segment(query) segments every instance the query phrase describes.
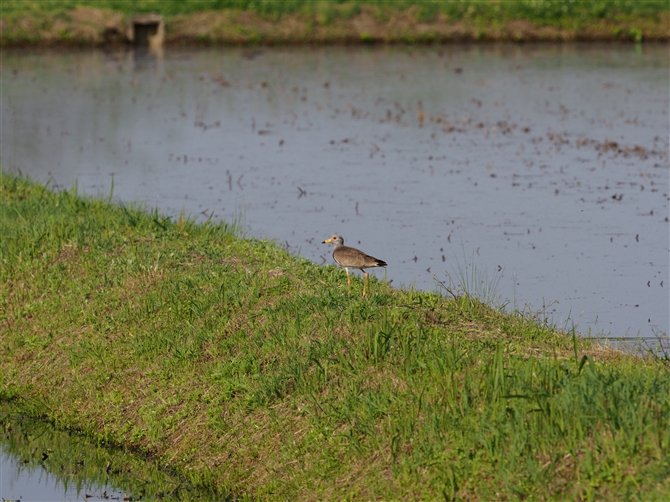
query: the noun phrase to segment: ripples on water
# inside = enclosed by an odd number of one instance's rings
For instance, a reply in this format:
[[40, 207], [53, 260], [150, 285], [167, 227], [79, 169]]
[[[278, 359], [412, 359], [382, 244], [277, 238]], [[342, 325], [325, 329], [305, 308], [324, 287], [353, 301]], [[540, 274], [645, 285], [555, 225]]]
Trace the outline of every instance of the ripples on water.
[[2, 62], [2, 166], [68, 188], [75, 181], [86, 194], [109, 193], [113, 178], [115, 197], [123, 201], [142, 200], [174, 216], [182, 210], [200, 218], [231, 219], [242, 214], [249, 236], [275, 238], [291, 250], [318, 263], [332, 263], [329, 247], [320, 242], [335, 232], [389, 263], [386, 278], [398, 286], [435, 290], [438, 282], [467, 275], [486, 285], [498, 281], [497, 301], [522, 309], [543, 310], [557, 323], [576, 323], [578, 331], [624, 336], [653, 336], [668, 329], [668, 133], [668, 48], [664, 45], [495, 45], [483, 46], [352, 48], [228, 48], [192, 51], [166, 50], [164, 57], [123, 52], [4, 52]]

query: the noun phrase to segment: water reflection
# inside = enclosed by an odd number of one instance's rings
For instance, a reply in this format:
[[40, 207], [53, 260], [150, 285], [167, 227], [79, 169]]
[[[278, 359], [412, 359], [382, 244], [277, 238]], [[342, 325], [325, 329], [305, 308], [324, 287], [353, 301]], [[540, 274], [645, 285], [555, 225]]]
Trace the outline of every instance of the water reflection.
[[666, 46], [503, 45], [442, 47], [229, 49], [166, 52], [164, 58], [146, 62], [132, 53], [71, 52], [65, 53], [5, 52], [2, 63], [2, 163], [5, 168], [68, 187], [76, 180], [87, 193], [109, 193], [113, 178], [116, 198], [143, 201], [176, 216], [182, 209], [201, 218], [231, 218], [243, 214], [250, 235], [276, 238], [293, 251], [320, 263], [331, 263], [330, 252], [320, 241], [336, 232], [389, 263], [386, 276], [395, 285], [434, 289], [437, 282], [479, 272], [477, 283], [491, 283], [500, 272], [498, 298], [520, 309], [543, 310], [557, 322], [574, 321], [582, 332], [603, 330], [615, 336], [652, 336], [668, 328], [668, 55]]
[[121, 500], [154, 499], [170, 496], [177, 499], [200, 500], [223, 500], [210, 493], [195, 490], [190, 484], [161, 470], [154, 462], [117, 450], [92, 445], [84, 438], [53, 429], [52, 425], [13, 414], [2, 405], [0, 409], [0, 422], [2, 429], [0, 440], [0, 496], [4, 500], [44, 501], [49, 500]]
[[132, 52], [131, 51], [135, 71], [161, 71], [162, 63], [164, 52], [163, 48], [135, 47]]

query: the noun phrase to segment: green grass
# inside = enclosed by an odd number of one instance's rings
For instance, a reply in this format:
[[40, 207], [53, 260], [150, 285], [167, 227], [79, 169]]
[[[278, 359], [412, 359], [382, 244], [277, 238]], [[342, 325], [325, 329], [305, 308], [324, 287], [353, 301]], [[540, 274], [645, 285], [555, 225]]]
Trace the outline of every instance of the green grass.
[[554, 330], [530, 317], [494, 310], [469, 295], [447, 298], [434, 294], [398, 290], [371, 278], [369, 298], [361, 299], [362, 281], [354, 280], [348, 297], [345, 272], [289, 255], [273, 242], [240, 238], [237, 225], [166, 218], [157, 212], [78, 195], [75, 189], [57, 192], [13, 175], [0, 175], [0, 397], [27, 413], [82, 432], [99, 441], [143, 451], [197, 484], [227, 495], [279, 500], [443, 499], [452, 500], [526, 499], [665, 500], [670, 496], [670, 379], [668, 361], [656, 357], [638, 358]]
[[549, 0], [545, 1], [527, 0], [427, 0], [419, 3], [414, 0], [376, 0], [360, 1], [320, 0], [288, 0], [280, 2], [270, 0], [143, 0], [3, 0], [3, 11], [8, 14], [20, 14], [34, 12], [57, 12], [72, 9], [78, 6], [88, 6], [110, 9], [125, 13], [148, 12], [159, 12], [165, 15], [188, 14], [205, 10], [237, 9], [267, 14], [326, 11], [329, 6], [344, 6], [354, 10], [363, 5], [371, 5], [383, 8], [395, 8], [406, 9], [416, 5], [421, 9], [423, 21], [431, 21], [439, 12], [455, 18], [478, 17], [501, 19], [509, 18], [552, 21], [570, 17], [605, 18], [615, 14], [653, 16], [668, 10], [667, 2], [663, 0], [648, 0], [637, 2], [625, 0]]
[[360, 11], [361, 6], [370, 5], [382, 9], [407, 9], [414, 6], [418, 7], [420, 21], [430, 22], [440, 13], [454, 19], [476, 19], [489, 21], [496, 20], [525, 19], [535, 22], [552, 24], [627, 16], [656, 17], [660, 13], [669, 11], [667, 1], [661, 0], [632, 1], [626, 0], [549, 0], [545, 1], [527, 0], [428, 0], [421, 2], [409, 0], [370, 0], [366, 1], [288, 0], [280, 2], [273, 0], [69, 0], [3, 0], [2, 15], [17, 16], [62, 12], [82, 5], [108, 9], [127, 14], [146, 12], [158, 12], [166, 16], [189, 14], [206, 10], [232, 9], [249, 11], [272, 16], [301, 12], [320, 15], [327, 23], [329, 17], [340, 15], [348, 16]]
[[206, 44], [375, 43], [447, 43], [457, 41], [533, 41], [616, 40], [623, 41], [668, 40], [670, 11], [666, 0], [646, 0], [641, 2], [625, 0], [429, 0], [418, 2], [403, 0], [336, 1], [318, 0], [261, 1], [238, 0], [4, 0], [0, 5], [0, 16], [5, 26], [0, 42], [3, 46], [24, 45], [103, 45], [124, 43], [131, 15], [147, 12], [158, 12], [165, 18], [166, 44]]

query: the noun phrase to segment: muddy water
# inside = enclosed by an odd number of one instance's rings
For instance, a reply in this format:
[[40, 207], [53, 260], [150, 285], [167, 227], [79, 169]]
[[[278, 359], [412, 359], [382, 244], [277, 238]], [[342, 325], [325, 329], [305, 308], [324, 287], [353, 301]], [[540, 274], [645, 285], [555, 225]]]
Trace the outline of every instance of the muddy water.
[[668, 172], [668, 47], [657, 45], [448, 46], [444, 47], [228, 49], [165, 52], [162, 56], [132, 53], [74, 52], [62, 53], [4, 52], [2, 60], [2, 166], [66, 188], [76, 181], [86, 194], [109, 193], [112, 183], [117, 200], [141, 200], [175, 216], [182, 210], [200, 218], [243, 219], [248, 236], [273, 238], [316, 263], [332, 263], [329, 247], [320, 241], [338, 231], [347, 242], [389, 263], [385, 278], [397, 286], [433, 290], [462, 279], [481, 294], [497, 283], [490, 297], [520, 310], [540, 311], [558, 324], [576, 325], [579, 332], [617, 337], [653, 337], [668, 330], [669, 291]]

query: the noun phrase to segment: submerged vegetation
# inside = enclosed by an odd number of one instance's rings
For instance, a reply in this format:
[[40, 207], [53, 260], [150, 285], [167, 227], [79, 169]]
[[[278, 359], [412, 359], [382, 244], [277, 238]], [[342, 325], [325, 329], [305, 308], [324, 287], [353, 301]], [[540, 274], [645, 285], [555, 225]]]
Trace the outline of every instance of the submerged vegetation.
[[145, 453], [194, 483], [224, 496], [289, 500], [339, 499], [603, 499], [663, 500], [670, 496], [670, 368], [667, 358], [634, 356], [552, 328], [528, 316], [500, 312], [465, 294], [450, 297], [395, 289], [371, 278], [368, 299], [360, 298], [361, 279], [356, 277], [349, 297], [344, 271], [292, 256], [272, 242], [240, 238], [236, 225], [168, 218], [157, 212], [78, 195], [76, 189], [56, 191], [13, 175], [1, 174], [0, 185], [0, 399], [26, 414], [49, 420], [59, 427], [80, 431], [96, 441]]
[[670, 14], [666, 0], [646, 0], [642, 2], [623, 0], [546, 0], [428, 0], [420, 2], [405, 0], [342, 1], [310, 0], [271, 1], [231, 0], [81, 0], [3, 0], [1, 15], [3, 45], [34, 43], [49, 44], [58, 43], [97, 44], [123, 40], [129, 25], [129, 18], [137, 13], [158, 12], [165, 17], [168, 43], [314, 43], [389, 42], [420, 43], [462, 40], [634, 40], [668, 40], [670, 36]]

